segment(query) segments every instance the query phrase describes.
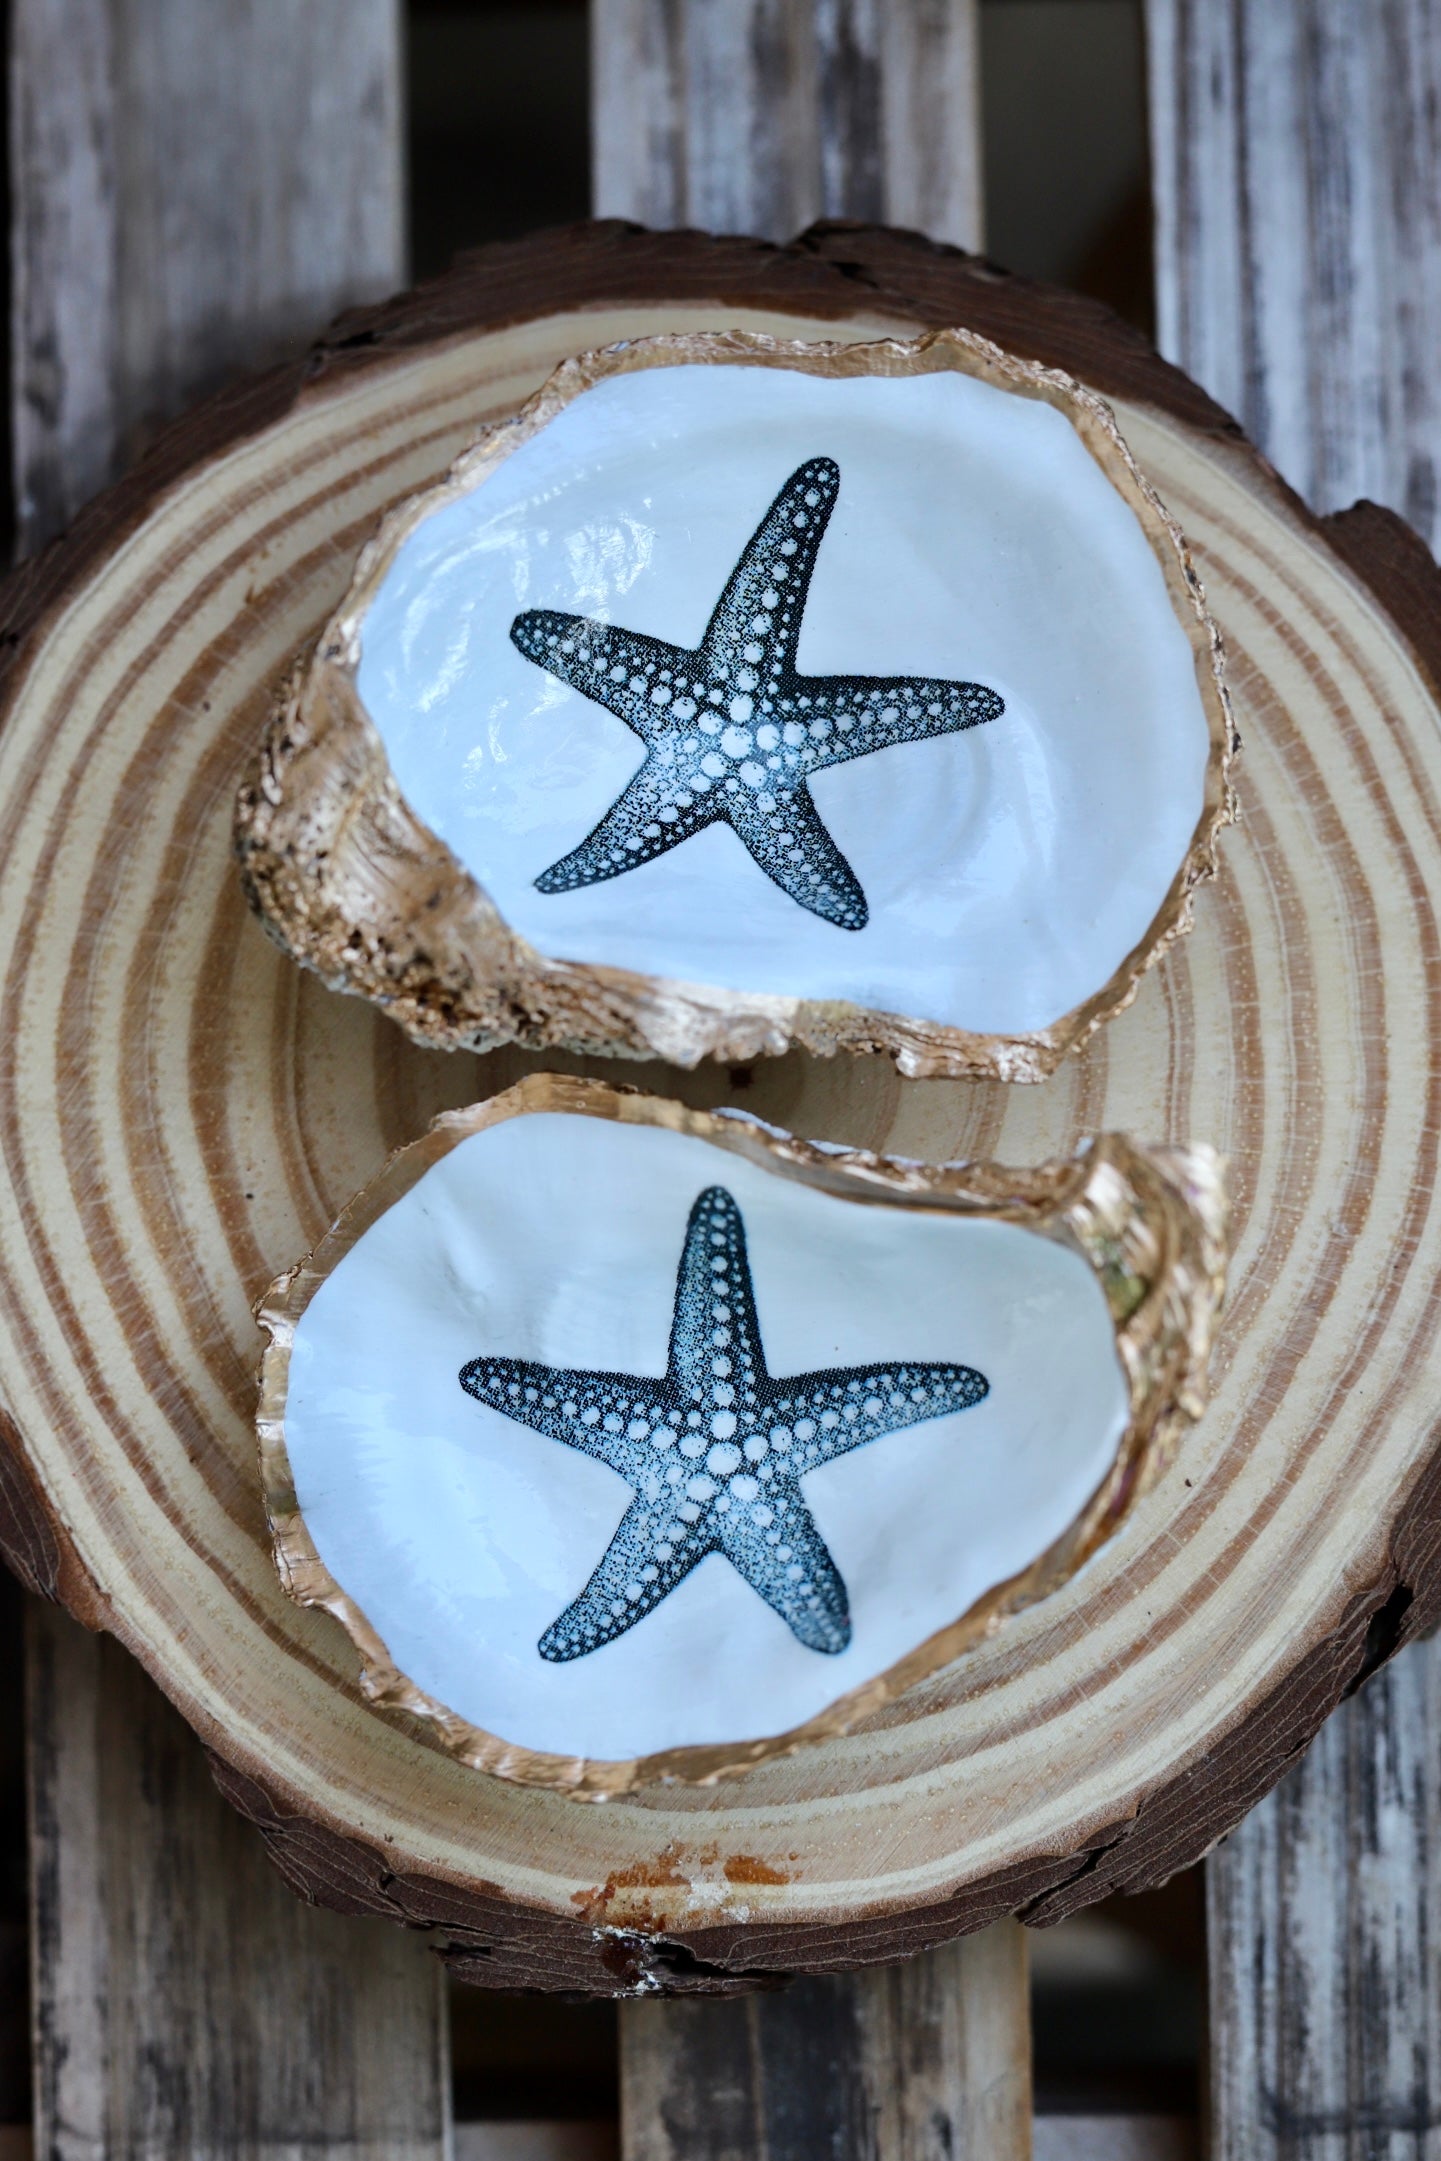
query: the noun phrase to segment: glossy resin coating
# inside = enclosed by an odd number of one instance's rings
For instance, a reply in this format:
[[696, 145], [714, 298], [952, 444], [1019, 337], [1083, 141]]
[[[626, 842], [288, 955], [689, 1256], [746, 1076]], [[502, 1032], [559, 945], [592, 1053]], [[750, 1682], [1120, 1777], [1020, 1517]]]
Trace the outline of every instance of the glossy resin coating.
[[848, 1722], [1074, 1571], [1156, 1474], [1177, 1422], [1195, 1414], [1219, 1286], [1219, 1193], [1209, 1158], [1149, 1158], [1117, 1140], [1043, 1171], [934, 1170], [810, 1148], [768, 1128], [543, 1076], [472, 1112], [453, 1114], [393, 1162], [306, 1266], [275, 1286], [260, 1316], [271, 1334], [260, 1429], [272, 1518], [289, 1587], [339, 1612], [365, 1651], [371, 1692], [432, 1718], [449, 1744], [483, 1767], [591, 1791], [621, 1790], [648, 1776], [709, 1777]]
[[910, 346], [788, 347], [749, 337], [665, 339], [570, 364], [519, 422], [491, 433], [442, 486], [392, 518], [269, 735], [258, 777], [243, 791], [237, 835], [252, 897], [277, 936], [336, 983], [381, 998], [417, 1036], [449, 1044], [522, 1040], [695, 1059], [786, 1048], [889, 1048], [905, 1069], [1037, 1077], [1131, 995], [1146, 963], [1184, 923], [1228, 806], [1229, 731], [1216, 645], [1178, 536], [1137, 474], [1103, 404], [1062, 377], [950, 332]]

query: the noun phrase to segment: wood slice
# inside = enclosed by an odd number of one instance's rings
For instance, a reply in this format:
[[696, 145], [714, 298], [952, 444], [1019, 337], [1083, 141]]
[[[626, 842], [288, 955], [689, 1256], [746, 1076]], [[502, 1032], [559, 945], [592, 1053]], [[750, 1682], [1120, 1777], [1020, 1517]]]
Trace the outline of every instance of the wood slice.
[[[772, 1974], [879, 1962], [1014, 1911], [1049, 1921], [1113, 1888], [1149, 1884], [1203, 1852], [1282, 1772], [1344, 1690], [1441, 1609], [1436, 1151], [1441, 1118], [1441, 967], [1431, 895], [1441, 890], [1441, 577], [1405, 528], [1370, 506], [1318, 525], [1195, 388], [1097, 309], [899, 235], [824, 228], [790, 251], [600, 225], [488, 252], [431, 288], [340, 326], [308, 363], [204, 408], [10, 591], [0, 761], [0, 1143], [0, 1372], [10, 1416], [4, 1534], [15, 1567], [136, 1652], [210, 1744], [223, 1790], [259, 1823], [291, 1882], [323, 1902], [441, 1929], [459, 1970], [495, 1985], [642, 1992], [748, 1986]], [[866, 337], [957, 321], [1072, 371], [1117, 401], [1123, 431], [1191, 540], [1231, 654], [1243, 811], [1194, 927], [1119, 1019], [1044, 1087], [902, 1081], [881, 1061], [783, 1059], [746, 1072], [607, 1069], [703, 1105], [733, 1099], [797, 1132], [915, 1155], [1035, 1161], [1102, 1127], [1229, 1149], [1239, 1238], [1211, 1408], [1129, 1528], [1077, 1581], [860, 1728], [718, 1789], [654, 1790], [598, 1807], [473, 1774], [361, 1702], [353, 1652], [336, 1624], [283, 1598], [265, 1539], [251, 1427], [258, 1345], [249, 1302], [432, 1112], [489, 1094], [537, 1061], [422, 1053], [362, 1003], [334, 997], [284, 962], [245, 914], [228, 848], [233, 792], [287, 659], [337, 602], [359, 545], [385, 506], [433, 478], [482, 420], [513, 409], [564, 353], [648, 331], [736, 323], [784, 335]]]

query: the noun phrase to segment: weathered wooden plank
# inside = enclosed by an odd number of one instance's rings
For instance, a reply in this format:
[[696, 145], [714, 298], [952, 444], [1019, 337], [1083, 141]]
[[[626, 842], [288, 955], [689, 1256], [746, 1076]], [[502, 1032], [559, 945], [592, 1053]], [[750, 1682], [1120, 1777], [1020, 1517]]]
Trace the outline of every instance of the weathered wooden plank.
[[[879, 18], [883, 153], [880, 215], [886, 223], [924, 232], [932, 238], [971, 248], [980, 247], [983, 225], [980, 92], [979, 9], [974, 0], [911, 0], [910, 6], [896, 6], [893, 0], [872, 0]], [[856, 215], [842, 186], [827, 186], [823, 208], [827, 216]]]
[[[690, 224], [784, 240], [820, 215], [881, 219], [973, 247], [980, 241], [981, 203], [976, 0], [593, 0], [594, 201], [597, 212], [660, 226]], [[623, 2145], [628, 2161], [703, 2161], [764, 2151], [772, 2161], [827, 2152], [905, 2157], [984, 2154], [992, 2161], [1029, 2153], [1029, 2031], [1023, 1939], [1011, 1924], [888, 1973], [800, 1984], [781, 1999], [629, 2005], [622, 2010]]]
[[874, 2150], [881, 2161], [1031, 2161], [1031, 2064], [1026, 1935], [1018, 1922], [1006, 1921], [902, 1965], [868, 1971], [853, 1980], [861, 2047], [860, 2065]]
[[383, 1920], [353, 1920], [306, 1906], [282, 1885], [253, 1829], [220, 1799], [195, 1736], [112, 1639], [90, 1635], [57, 1609], [40, 1610], [28, 1642], [37, 2040], [35, 2153], [49, 2161], [172, 2161], [177, 2154], [309, 2161], [316, 2155], [372, 2155], [376, 2161], [438, 2161], [445, 2151], [448, 2065], [439, 1963], [422, 1942]]
[[784, 1995], [626, 2005], [622, 2011], [622, 2149], [628, 2161], [804, 2161], [831, 2154], [856, 2161], [1029, 2161], [1031, 2146], [1029, 2032], [1024, 1931], [1008, 1920], [951, 1946], [899, 1966], [793, 1985]]
[[1441, 2155], [1441, 2001], [1435, 1947], [1441, 1936], [1441, 1874], [1436, 1851], [1441, 1804], [1434, 1737], [1441, 1712], [1441, 1660], [1435, 1640], [1410, 1647], [1332, 1718], [1300, 1765], [1217, 1852], [1209, 1868], [1210, 2000], [1213, 2113], [1218, 2161], [1411, 2161]]
[[13, 432], [21, 546], [31, 550], [131, 459], [144, 429], [236, 371], [298, 348], [342, 306], [392, 290], [404, 270], [398, 0], [229, 0], [221, 13], [180, 0], [17, 0], [11, 11], [10, 109], [13, 219]]
[[1441, 134], [1441, 12], [1424, 0], [1240, 0], [1221, 8], [1200, 0], [1148, 0], [1147, 24], [1152, 121], [1159, 343], [1226, 406], [1314, 507], [1329, 511], [1366, 494], [1403, 514], [1434, 547], [1441, 528], [1437, 477], [1441, 460]]
[[[231, 0], [219, 13], [177, 0], [17, 0], [11, 11], [11, 181], [14, 277], [12, 422], [21, 549], [34, 548], [133, 456], [147, 427], [243, 364], [267, 361], [310, 336], [340, 305], [389, 290], [403, 273], [398, 24], [395, 0]], [[54, 2161], [138, 2161], [151, 2156], [442, 2155], [449, 2127], [446, 2040], [439, 1969], [419, 1939], [304, 1908], [280, 1883], [254, 1834], [219, 1801], [197, 1741], [119, 1649], [37, 1603], [29, 1627], [37, 2154]]]
[[[1427, 0], [1239, 0], [1223, 10], [1196, 0], [1147, 0], [1160, 326], [1162, 346], [1232, 410], [1295, 486], [1322, 509], [1368, 495], [1398, 510], [1437, 545], [1441, 413], [1441, 10]], [[1216, 1853], [1209, 1870], [1214, 2153], [1221, 2161], [1399, 2161], [1441, 2155], [1440, 1767], [1433, 1740], [1441, 1704], [1441, 1647], [1415, 1644], [1334, 1716], [1305, 1760]]]
[[977, 0], [596, 0], [592, 10], [594, 190], [596, 211], [659, 226], [694, 225], [785, 240], [822, 215], [884, 220], [967, 246], [978, 245], [981, 221]]

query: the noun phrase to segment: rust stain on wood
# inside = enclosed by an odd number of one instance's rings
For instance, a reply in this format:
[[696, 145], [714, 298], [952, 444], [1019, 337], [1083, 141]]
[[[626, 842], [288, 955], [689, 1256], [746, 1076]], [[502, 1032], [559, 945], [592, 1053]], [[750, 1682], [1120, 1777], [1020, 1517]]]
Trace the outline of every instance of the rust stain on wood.
[[722, 1856], [720, 1844], [713, 1841], [692, 1850], [678, 1841], [670, 1841], [652, 1858], [644, 1858], [612, 1872], [601, 1887], [573, 1892], [571, 1901], [592, 1927], [618, 1923], [639, 1930], [675, 1928], [681, 1917], [675, 1900], [649, 1897], [649, 1893], [680, 1892], [684, 1918], [689, 1921], [729, 1908], [731, 1887], [783, 1886], [797, 1879], [792, 1874], [750, 1853]]
[[722, 1865], [723, 1873], [730, 1883], [745, 1885], [783, 1885], [793, 1880], [787, 1872], [774, 1867], [754, 1855], [738, 1854], [727, 1858]]

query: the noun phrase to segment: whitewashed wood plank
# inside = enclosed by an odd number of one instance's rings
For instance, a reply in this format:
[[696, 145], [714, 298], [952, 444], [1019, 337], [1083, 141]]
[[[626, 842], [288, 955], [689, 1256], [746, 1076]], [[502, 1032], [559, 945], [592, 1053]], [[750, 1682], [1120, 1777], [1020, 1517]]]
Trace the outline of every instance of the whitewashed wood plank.
[[[884, 167], [878, 214], [884, 222], [925, 232], [934, 239], [973, 249], [980, 247], [983, 233], [982, 148], [978, 6], [954, 0], [913, 0], [905, 7], [875, 0], [881, 10]], [[839, 189], [825, 198], [826, 215], [864, 215], [848, 207]]]
[[280, 1882], [255, 1831], [220, 1800], [196, 1738], [112, 1639], [90, 1636], [59, 1609], [37, 1607], [29, 1634], [36, 2156], [57, 2161], [309, 2161], [342, 2156], [371, 2161], [443, 2161], [449, 2124], [449, 2076], [442, 1967], [423, 1941], [384, 1921], [357, 1921], [304, 1905]]
[[982, 231], [976, 0], [594, 0], [592, 11], [594, 196], [596, 211], [659, 226], [695, 225], [785, 240], [818, 217], [851, 217], [921, 228], [935, 238], [975, 247]]
[[590, 17], [593, 208], [597, 216], [620, 216], [660, 229], [685, 224], [688, 190], [684, 123], [685, 33], [683, 0], [591, 0]]
[[[175, 0], [14, 0], [11, 20], [12, 418], [21, 549], [34, 548], [131, 459], [149, 427], [244, 365], [265, 363], [304, 342], [341, 306], [388, 291], [403, 276], [399, 22], [396, 0], [229, 0], [222, 11]], [[423, 1943], [383, 1924], [350, 1922], [300, 1905], [269, 1866], [259, 1838], [218, 1800], [196, 1740], [114, 1644], [37, 1604], [28, 1629], [37, 2153], [44, 2161], [295, 2160], [331, 2154], [442, 2161], [449, 2129], [447, 2040], [440, 1969]]]
[[[1405, 515], [1434, 548], [1441, 539], [1436, 480], [1441, 453], [1441, 8], [1426, 0], [1267, 0], [1147, 0], [1160, 343], [1234, 413], [1297, 489], [1322, 511], [1368, 495]], [[1441, 2155], [1441, 1764], [1434, 1743], [1441, 1703], [1441, 1646], [1413, 1645], [1336, 1713], [1304, 1761], [1219, 1850], [1208, 1867], [1213, 2153], [1221, 2161], [1432, 2161]]]
[[1025, 1935], [1018, 1923], [1010, 1921], [894, 1968], [796, 1983], [783, 1994], [714, 2001], [698, 1998], [622, 2005], [622, 2150], [626, 2161], [752, 2161], [806, 2161], [831, 2153], [874, 2161], [1031, 2161], [1030, 2044]]
[[1441, 1988], [1436, 1948], [1441, 1941], [1440, 1795], [1434, 1738], [1441, 1713], [1441, 1658], [1432, 1642], [1410, 1647], [1332, 1718], [1300, 1765], [1215, 1854], [1208, 1870], [1213, 2113], [1218, 2161], [1433, 2161], [1441, 2151]]
[[1366, 494], [1406, 516], [1434, 547], [1438, 538], [1437, 474], [1441, 461], [1441, 16], [1432, 0], [1247, 0], [1147, 0], [1159, 342], [1237, 417], [1313, 507], [1330, 511]]
[[1015, 1921], [1006, 1921], [901, 1965], [867, 1971], [854, 1977], [861, 2078], [877, 2161], [1031, 2161], [1031, 2052], [1026, 1931]]
[[398, 0], [227, 0], [222, 12], [181, 0], [17, 0], [11, 11], [12, 316], [13, 428], [21, 546], [32, 549], [130, 459], [145, 428], [234, 372], [298, 349], [342, 306], [392, 290], [404, 271]]

